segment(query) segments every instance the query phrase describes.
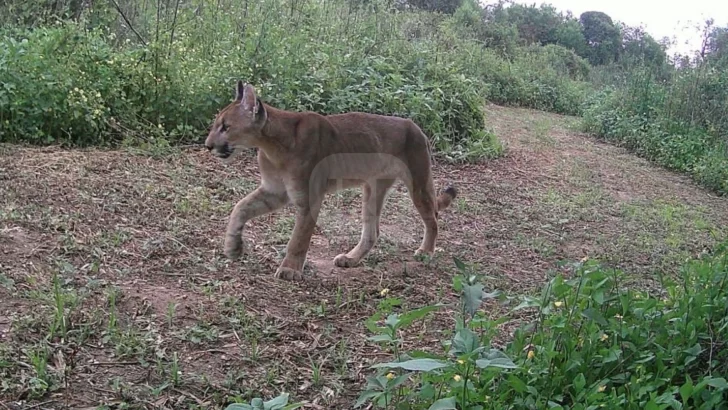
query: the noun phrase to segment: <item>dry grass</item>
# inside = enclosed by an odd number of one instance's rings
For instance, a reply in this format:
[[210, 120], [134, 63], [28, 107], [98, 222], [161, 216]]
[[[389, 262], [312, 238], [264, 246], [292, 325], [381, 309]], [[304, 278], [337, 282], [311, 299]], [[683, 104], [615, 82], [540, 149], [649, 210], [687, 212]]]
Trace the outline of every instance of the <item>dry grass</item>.
[[[485, 287], [516, 296], [538, 288], [562, 260], [596, 257], [634, 273], [633, 278], [643, 286], [651, 285], [654, 271], [674, 272], [684, 258], [710, 248], [725, 232], [728, 203], [692, 185], [687, 178], [665, 172], [612, 146], [599, 144], [572, 131], [573, 119], [531, 111], [490, 106], [487, 119], [508, 146], [506, 157], [480, 165], [436, 167], [436, 185], [458, 184], [461, 195], [452, 208], [442, 214], [440, 254], [427, 264], [414, 261], [411, 255], [421, 239], [422, 226], [401, 184], [388, 200], [379, 246], [359, 269], [335, 269], [331, 258], [355, 245], [359, 235], [360, 192], [351, 190], [329, 198], [312, 243], [306, 281], [297, 284], [271, 278], [292, 228], [291, 208], [251, 222], [245, 233], [251, 255], [230, 263], [222, 255], [222, 231], [233, 204], [253, 188], [258, 179], [252, 157], [243, 158], [234, 166], [224, 166], [200, 150], [178, 150], [162, 153], [0, 147], [0, 408], [81, 408], [104, 405], [114, 408], [221, 408], [230, 397], [273, 396], [284, 390], [314, 409], [350, 409], [379, 350], [365, 341], [364, 321], [376, 311], [384, 287], [407, 308], [456, 300], [450, 289], [454, 255], [478, 264], [489, 280]], [[444, 330], [452, 326], [446, 309], [411, 330], [407, 340], [421, 348], [437, 350]], [[504, 339], [516, 323], [504, 324]], [[496, 305], [488, 305], [492, 315], [501, 313]]]

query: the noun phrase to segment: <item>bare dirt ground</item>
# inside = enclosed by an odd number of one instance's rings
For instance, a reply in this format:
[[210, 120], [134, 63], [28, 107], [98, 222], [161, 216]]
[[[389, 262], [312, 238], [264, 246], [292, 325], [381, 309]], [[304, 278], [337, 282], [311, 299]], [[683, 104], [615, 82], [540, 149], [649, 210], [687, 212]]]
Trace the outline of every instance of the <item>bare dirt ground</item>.
[[[234, 166], [223, 166], [202, 148], [161, 153], [0, 146], [0, 409], [121, 408], [222, 408], [231, 398], [272, 397], [284, 391], [311, 409], [351, 409], [374, 362], [387, 358], [367, 338], [364, 321], [376, 312], [384, 288], [407, 310], [438, 302], [452, 304], [457, 298], [452, 289], [453, 255], [476, 265], [487, 278], [486, 289], [518, 295], [537, 290], [557, 269], [557, 263], [590, 257], [629, 271], [635, 286], [655, 286], [656, 272], [675, 273], [684, 259], [709, 249], [727, 232], [728, 202], [695, 186], [688, 178], [665, 171], [612, 146], [599, 143], [575, 131], [575, 119], [527, 110], [488, 106], [486, 120], [508, 147], [505, 157], [475, 165], [435, 165], [437, 187], [452, 183], [459, 187], [459, 199], [442, 215], [438, 256], [426, 264], [411, 257], [421, 240], [422, 226], [401, 183], [388, 199], [379, 245], [360, 268], [335, 269], [331, 259], [355, 245], [359, 237], [360, 193], [356, 189], [330, 197], [312, 242], [305, 282], [282, 282], [272, 277], [293, 225], [291, 207], [250, 223], [245, 232], [249, 254], [239, 261], [227, 261], [222, 254], [222, 233], [233, 204], [257, 185], [257, 169], [252, 157], [241, 158]], [[441, 310], [403, 335], [408, 346], [439, 351], [439, 342], [453, 325], [448, 309]], [[502, 313], [496, 304], [486, 304], [489, 315]], [[516, 320], [503, 325], [504, 339]]]

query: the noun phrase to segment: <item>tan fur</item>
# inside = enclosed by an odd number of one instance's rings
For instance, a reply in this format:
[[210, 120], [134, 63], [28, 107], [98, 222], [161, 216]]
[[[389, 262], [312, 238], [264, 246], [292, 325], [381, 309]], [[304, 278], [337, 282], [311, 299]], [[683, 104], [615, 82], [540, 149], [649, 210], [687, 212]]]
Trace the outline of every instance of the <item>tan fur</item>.
[[258, 148], [258, 160], [261, 176], [260, 186], [236, 204], [227, 226], [224, 251], [227, 258], [236, 259], [243, 253], [243, 228], [247, 221], [294, 203], [296, 210], [295, 223], [285, 257], [276, 272], [276, 277], [287, 279], [300, 279], [321, 204], [326, 194], [355, 186], [363, 186], [363, 226], [360, 241], [350, 252], [336, 256], [333, 263], [340, 267], [354, 267], [371, 251], [379, 235], [379, 221], [388, 191], [397, 180], [404, 181], [414, 204], [424, 223], [424, 239], [415, 254], [433, 254], [438, 230], [438, 212], [448, 207], [457, 194], [452, 186], [436, 197], [431, 172], [430, 151], [427, 138], [418, 126], [409, 119], [361, 113], [351, 113], [325, 116], [311, 112], [290, 112], [277, 109], [261, 102], [256, 96], [254, 88], [239, 81], [236, 90], [236, 99], [219, 113], [205, 142], [206, 147], [216, 156], [226, 158], [243, 148]]

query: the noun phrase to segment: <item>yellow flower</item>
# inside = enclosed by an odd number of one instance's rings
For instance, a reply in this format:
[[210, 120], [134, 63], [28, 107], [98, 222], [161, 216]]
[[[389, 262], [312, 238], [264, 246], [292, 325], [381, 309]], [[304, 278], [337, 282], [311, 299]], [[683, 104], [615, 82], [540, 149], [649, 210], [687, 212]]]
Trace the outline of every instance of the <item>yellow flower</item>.
[[560, 301], [556, 301], [555, 303], [554, 301], [554, 306], [558, 308], [560, 308], [563, 304], [564, 303]]
[[527, 353], [527, 358], [529, 359], [533, 359], [535, 356], [535, 352], [533, 350], [529, 350], [528, 355]]
[[389, 289], [387, 288], [385, 288], [380, 291], [380, 295], [383, 297], [389, 293]]
[[461, 376], [456, 374], [454, 377], [453, 377], [456, 382], [458, 382], [462, 380], [462, 377]]
[[461, 365], [465, 364], [464, 363], [464, 361], [460, 359], [458, 359], [457, 362], [458, 363]]
[[391, 380], [396, 377], [395, 376], [394, 373], [391, 372], [386, 375], [387, 380], [388, 379]]
[[606, 385], [602, 385], [598, 387], [598, 392], [604, 392], [606, 389]]
[[602, 340], [600, 341], [606, 341], [608, 339], [608, 335], [607, 334], [603, 334], [600, 339]]

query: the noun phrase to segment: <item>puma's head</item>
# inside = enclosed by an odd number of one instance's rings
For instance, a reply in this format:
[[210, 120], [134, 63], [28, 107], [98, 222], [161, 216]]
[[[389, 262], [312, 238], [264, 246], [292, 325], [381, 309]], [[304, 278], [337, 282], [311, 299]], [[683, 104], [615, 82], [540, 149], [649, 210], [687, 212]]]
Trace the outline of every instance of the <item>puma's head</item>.
[[255, 90], [252, 85], [238, 81], [236, 88], [236, 95], [235, 100], [221, 111], [215, 119], [205, 143], [206, 148], [216, 156], [224, 159], [230, 157], [238, 148], [253, 148], [262, 137], [261, 132], [267, 120], [267, 114], [263, 105], [256, 95]]

